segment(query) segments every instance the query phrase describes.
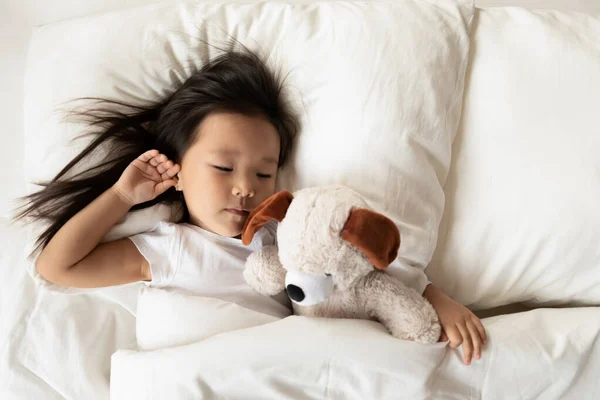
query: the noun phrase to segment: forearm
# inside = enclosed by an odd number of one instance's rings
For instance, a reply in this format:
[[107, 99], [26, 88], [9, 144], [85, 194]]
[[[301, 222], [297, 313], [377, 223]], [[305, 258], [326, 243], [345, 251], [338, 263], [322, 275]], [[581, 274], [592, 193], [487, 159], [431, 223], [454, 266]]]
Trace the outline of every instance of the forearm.
[[448, 305], [454, 305], [462, 307], [447, 295], [444, 291], [430, 283], [426, 287], [423, 293], [423, 297], [432, 305], [438, 314], [442, 313], [446, 311]]
[[426, 299], [430, 300], [430, 297], [438, 296], [441, 292], [443, 295], [443, 292], [438, 288], [433, 285], [434, 284], [429, 283], [425, 288], [423, 295]]
[[423, 295], [434, 307], [434, 308], [438, 308], [440, 303], [446, 303], [450, 302], [454, 303], [456, 302], [441, 289], [434, 285], [429, 283], [424, 290]]
[[111, 187], [64, 224], [51, 240], [41, 253], [37, 261], [37, 265], [43, 265], [47, 268], [58, 269], [67, 269], [74, 265], [85, 257], [99, 244], [103, 237], [129, 210], [132, 206], [115, 189]]

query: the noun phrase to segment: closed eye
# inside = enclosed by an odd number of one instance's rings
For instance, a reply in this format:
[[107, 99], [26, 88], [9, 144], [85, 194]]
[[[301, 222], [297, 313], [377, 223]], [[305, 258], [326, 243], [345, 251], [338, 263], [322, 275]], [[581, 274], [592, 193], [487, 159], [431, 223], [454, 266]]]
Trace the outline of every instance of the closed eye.
[[257, 173], [257, 176], [262, 179], [268, 179], [272, 177], [273, 176], [269, 174], [265, 174]]
[[213, 167], [218, 170], [220, 171], [227, 172], [231, 172], [234, 170], [231, 168], [219, 166], [214, 165]]

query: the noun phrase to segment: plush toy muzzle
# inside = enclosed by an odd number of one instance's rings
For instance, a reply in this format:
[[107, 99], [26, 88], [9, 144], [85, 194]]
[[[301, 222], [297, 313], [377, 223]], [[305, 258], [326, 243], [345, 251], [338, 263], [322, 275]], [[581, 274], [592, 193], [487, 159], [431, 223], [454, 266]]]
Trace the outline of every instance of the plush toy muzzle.
[[334, 287], [333, 277], [328, 274], [323, 274], [319, 275], [306, 273], [293, 269], [287, 271], [285, 282], [286, 290], [291, 301], [301, 306], [310, 306], [318, 304], [324, 301], [333, 293]]

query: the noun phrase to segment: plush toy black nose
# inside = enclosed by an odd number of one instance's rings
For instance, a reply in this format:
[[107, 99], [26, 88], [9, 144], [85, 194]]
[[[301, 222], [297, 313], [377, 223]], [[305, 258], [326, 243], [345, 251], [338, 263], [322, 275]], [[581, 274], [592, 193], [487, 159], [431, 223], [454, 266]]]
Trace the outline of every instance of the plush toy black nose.
[[305, 296], [303, 290], [299, 287], [295, 285], [291, 284], [290, 284], [286, 287], [288, 295], [293, 301], [300, 302], [304, 300]]

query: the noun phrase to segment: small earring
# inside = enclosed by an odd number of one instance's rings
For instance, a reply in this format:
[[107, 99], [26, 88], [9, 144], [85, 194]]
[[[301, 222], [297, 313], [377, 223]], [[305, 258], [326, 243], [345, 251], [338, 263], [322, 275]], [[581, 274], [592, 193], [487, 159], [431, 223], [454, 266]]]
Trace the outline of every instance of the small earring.
[[180, 175], [178, 173], [177, 175], [177, 181], [175, 186], [175, 190], [178, 191], [182, 191]]

